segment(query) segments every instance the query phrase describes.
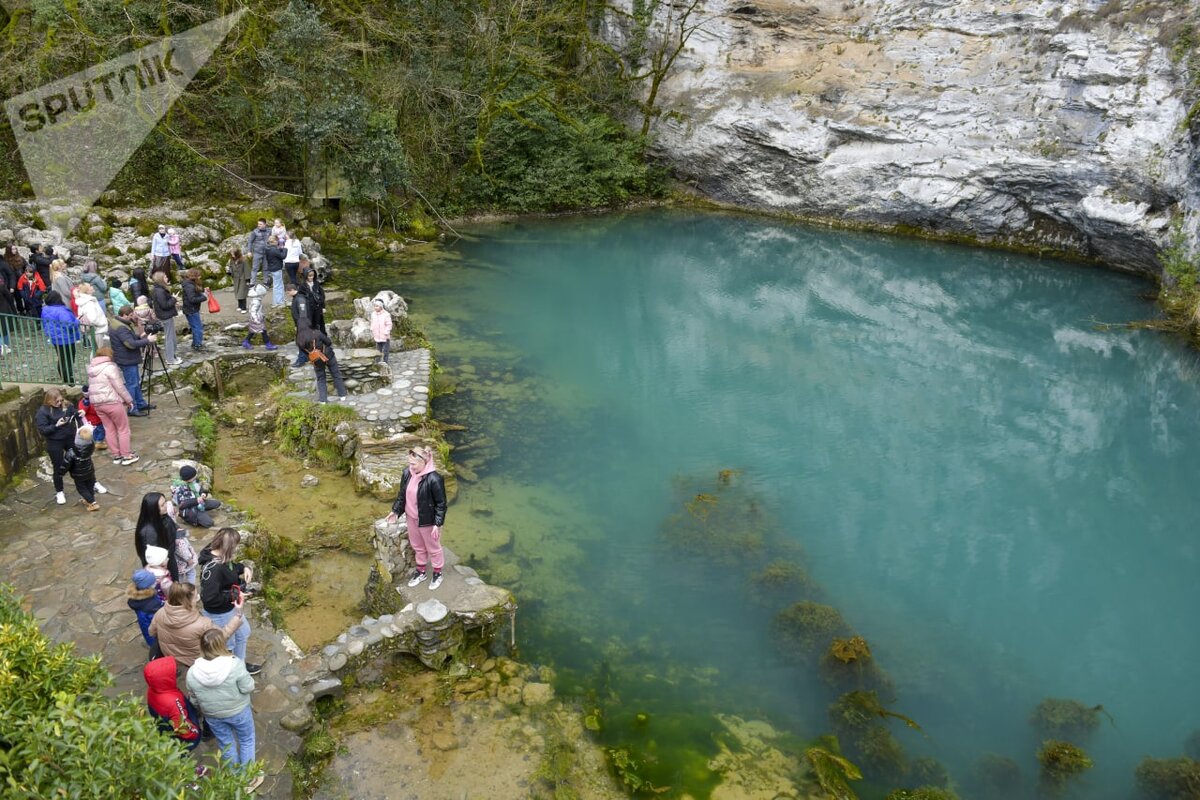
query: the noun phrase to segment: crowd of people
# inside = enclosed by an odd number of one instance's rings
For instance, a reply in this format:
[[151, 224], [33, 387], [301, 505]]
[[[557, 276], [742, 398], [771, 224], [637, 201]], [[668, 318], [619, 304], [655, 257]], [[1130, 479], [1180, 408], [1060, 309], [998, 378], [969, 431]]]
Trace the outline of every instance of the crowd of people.
[[[251, 697], [261, 665], [246, 662], [246, 646], [251, 629], [244, 613], [244, 602], [251, 593], [252, 569], [234, 560], [241, 536], [235, 528], [223, 527], [198, 554], [192, 546], [188, 532], [176, 520], [212, 526], [212, 517], [188, 517], [186, 510], [201, 506], [210, 511], [220, 507], [196, 481], [196, 468], [187, 465], [180, 470], [180, 480], [173, 483], [171, 498], [156, 491], [143, 496], [134, 535], [135, 552], [142, 566], [133, 571], [126, 595], [149, 651], [143, 674], [147, 685], [147, 706], [164, 734], [178, 738], [190, 752], [205, 738], [215, 737], [224, 762], [247, 771], [257, 755]], [[246, 774], [248, 792], [253, 792], [264, 780], [263, 773]], [[192, 503], [184, 509], [181, 500]]]
[[[188, 323], [193, 351], [205, 350], [202, 310], [210, 296], [199, 270], [190, 267], [180, 234], [174, 229], [160, 224], [150, 241], [149, 269], [135, 268], [126, 282], [120, 276], [102, 278], [95, 260], [85, 260], [80, 271], [69, 270], [67, 262], [39, 243], [32, 244], [25, 256], [14, 242], [6, 245], [0, 263], [0, 357], [12, 355], [11, 338], [16, 326], [11, 317], [23, 316], [39, 319], [47, 341], [54, 348], [60, 380], [67, 386], [77, 385], [76, 355], [85, 336], [99, 348], [112, 343], [113, 361], [129, 379], [136, 372], [125, 368], [141, 362], [144, 347], [162, 342], [165, 367], [181, 366], [175, 322], [182, 315]], [[289, 231], [279, 218], [270, 229], [264, 217], [248, 235], [244, 248], [236, 248], [229, 254], [226, 271], [232, 278], [239, 313], [248, 314], [248, 333], [241, 345], [249, 350], [259, 335], [268, 351], [278, 349], [267, 332], [264, 303], [269, 289], [276, 305], [283, 304], [285, 292], [303, 297], [303, 313], [292, 300], [292, 314], [297, 326], [325, 332], [325, 295], [304, 249], [299, 232]], [[135, 397], [134, 412], [147, 410], [140, 391], [134, 392], [134, 381], [127, 379], [126, 390]], [[344, 395], [336, 360], [327, 366], [340, 395]]]

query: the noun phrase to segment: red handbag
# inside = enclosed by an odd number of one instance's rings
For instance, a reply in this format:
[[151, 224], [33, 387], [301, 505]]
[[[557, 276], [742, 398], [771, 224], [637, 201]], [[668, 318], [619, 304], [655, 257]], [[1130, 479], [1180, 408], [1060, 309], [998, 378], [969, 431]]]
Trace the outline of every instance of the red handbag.
[[210, 289], [206, 289], [206, 292], [208, 300], [208, 311], [211, 313], [219, 313], [221, 309], [219, 303]]

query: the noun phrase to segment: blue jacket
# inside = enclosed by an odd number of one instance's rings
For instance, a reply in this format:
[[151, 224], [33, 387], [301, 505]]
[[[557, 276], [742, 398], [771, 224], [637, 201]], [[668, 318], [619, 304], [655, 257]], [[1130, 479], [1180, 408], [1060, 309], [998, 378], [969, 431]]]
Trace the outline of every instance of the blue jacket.
[[77, 342], [81, 339], [80, 325], [77, 319], [65, 305], [47, 305], [42, 308], [41, 315], [44, 331], [53, 345], [65, 345]]

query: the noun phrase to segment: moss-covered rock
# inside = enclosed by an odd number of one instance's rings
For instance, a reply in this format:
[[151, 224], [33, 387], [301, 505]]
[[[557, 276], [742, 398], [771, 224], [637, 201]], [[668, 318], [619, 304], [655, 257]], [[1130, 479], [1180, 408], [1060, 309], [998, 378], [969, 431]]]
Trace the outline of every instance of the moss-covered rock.
[[1073, 741], [1082, 741], [1092, 734], [1100, 726], [1100, 716], [1104, 708], [1100, 705], [1089, 707], [1076, 700], [1055, 698], [1046, 698], [1038, 704], [1031, 715], [1030, 722], [1040, 735], [1049, 738]]
[[775, 620], [775, 629], [781, 643], [787, 648], [811, 654], [815, 654], [828, 645], [834, 638], [845, 636], [850, 633], [850, 629], [838, 610], [830, 606], [808, 601], [801, 601], [779, 612]]
[[1040, 777], [1043, 788], [1052, 793], [1061, 792], [1070, 781], [1093, 767], [1093, 762], [1083, 749], [1069, 742], [1058, 740], [1046, 740], [1037, 752], [1036, 756], [1040, 766]]
[[1146, 757], [1138, 765], [1135, 771], [1135, 780], [1140, 791], [1150, 800], [1195, 800], [1200, 797], [1200, 761], [1187, 757], [1168, 759], [1157, 759]]

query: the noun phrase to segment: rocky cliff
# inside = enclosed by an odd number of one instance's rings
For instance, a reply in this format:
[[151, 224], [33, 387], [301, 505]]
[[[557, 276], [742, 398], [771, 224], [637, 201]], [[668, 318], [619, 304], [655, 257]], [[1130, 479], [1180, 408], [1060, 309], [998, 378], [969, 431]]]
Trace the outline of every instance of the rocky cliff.
[[[1157, 253], [1175, 219], [1183, 223], [1194, 243], [1200, 219], [1200, 113], [1190, 111], [1199, 93], [1200, 57], [1194, 57], [1196, 5], [1190, 2], [920, 0], [704, 0], [704, 24], [695, 31], [660, 92], [655, 144], [683, 180], [716, 200], [812, 217], [1071, 253], [1134, 271], [1158, 272]], [[618, 45], [631, 36], [629, 20], [614, 18], [607, 33]]]

